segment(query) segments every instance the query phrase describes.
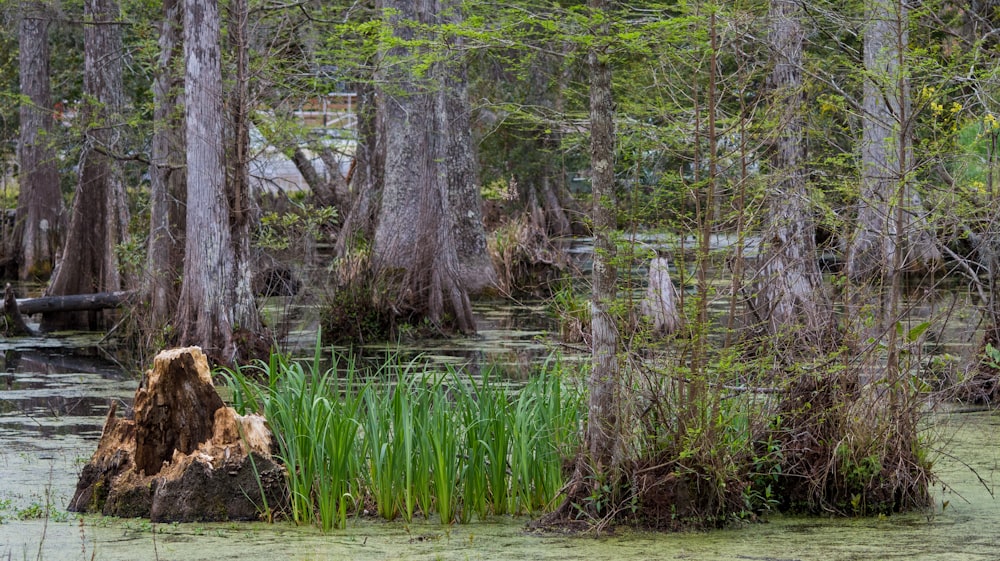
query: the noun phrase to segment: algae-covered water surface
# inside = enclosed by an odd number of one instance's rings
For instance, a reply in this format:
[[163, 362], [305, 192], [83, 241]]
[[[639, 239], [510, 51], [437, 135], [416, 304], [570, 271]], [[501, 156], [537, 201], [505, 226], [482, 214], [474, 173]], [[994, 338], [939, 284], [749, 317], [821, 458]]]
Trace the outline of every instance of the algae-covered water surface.
[[927, 431], [939, 452], [935, 466], [941, 481], [934, 489], [935, 507], [927, 512], [868, 519], [768, 516], [764, 522], [721, 531], [674, 534], [618, 531], [615, 535], [599, 537], [539, 534], [526, 531], [524, 518], [495, 518], [466, 525], [442, 526], [435, 522], [387, 523], [365, 518], [349, 520], [346, 529], [327, 533], [287, 523], [163, 524], [70, 514], [63, 510], [73, 492], [79, 470], [94, 449], [111, 400], [129, 401], [139, 380], [103, 360], [64, 348], [26, 350], [8, 347], [0, 379], [0, 560], [41, 559], [213, 559], [273, 559], [296, 560], [329, 559], [612, 559], [616, 561], [666, 559], [826, 560], [831, 559], [1000, 559], [1000, 503], [991, 496], [1000, 476], [1000, 418], [986, 411], [951, 411], [935, 414]]

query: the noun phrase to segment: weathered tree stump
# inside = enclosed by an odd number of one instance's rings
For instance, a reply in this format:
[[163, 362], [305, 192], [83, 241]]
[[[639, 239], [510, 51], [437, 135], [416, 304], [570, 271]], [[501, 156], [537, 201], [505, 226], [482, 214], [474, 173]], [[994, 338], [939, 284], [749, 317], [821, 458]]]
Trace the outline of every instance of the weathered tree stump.
[[156, 475], [163, 465], [171, 461], [175, 450], [183, 454], [191, 454], [204, 442], [212, 438], [216, 411], [224, 407], [224, 403], [215, 390], [205, 355], [181, 349], [163, 352], [154, 360], [154, 369], [148, 372], [136, 393], [134, 402], [136, 433], [135, 468], [141, 474]]
[[642, 313], [651, 320], [655, 332], [661, 334], [667, 334], [675, 332], [680, 326], [680, 317], [677, 307], [677, 298], [676, 291], [669, 274], [669, 261], [664, 258], [653, 258], [649, 267], [649, 279], [645, 297], [641, 304]]
[[34, 330], [27, 326], [19, 309], [15, 294], [10, 283], [7, 283], [5, 287], [3, 306], [6, 323], [6, 333], [12, 335], [35, 335]]
[[115, 405], [111, 408], [96, 452], [82, 472], [68, 510], [126, 517], [148, 517], [154, 521], [213, 521], [258, 519], [265, 505], [273, 511], [284, 508], [288, 495], [283, 468], [271, 459], [272, 437], [260, 415], [239, 416], [232, 408], [225, 406], [213, 386], [206, 357], [198, 347], [165, 350], [157, 356], [136, 393], [133, 418], [118, 418]]

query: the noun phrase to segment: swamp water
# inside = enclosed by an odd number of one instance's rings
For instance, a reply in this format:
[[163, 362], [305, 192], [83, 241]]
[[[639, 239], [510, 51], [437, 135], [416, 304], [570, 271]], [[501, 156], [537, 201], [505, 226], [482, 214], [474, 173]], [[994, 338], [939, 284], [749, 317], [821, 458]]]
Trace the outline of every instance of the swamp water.
[[6, 356], [0, 387], [0, 561], [31, 559], [183, 560], [454, 559], [603, 559], [619, 561], [658, 559], [736, 560], [919, 559], [963, 560], [1000, 559], [1000, 502], [991, 495], [1000, 483], [1000, 417], [985, 411], [953, 410], [936, 414], [929, 429], [939, 451], [935, 470], [944, 485], [935, 486], [933, 511], [868, 519], [768, 516], [767, 522], [721, 531], [674, 534], [627, 532], [600, 538], [532, 534], [524, 530], [525, 518], [502, 518], [448, 527], [422, 520], [409, 525], [351, 518], [346, 529], [323, 534], [316, 529], [283, 523], [168, 524], [68, 514], [63, 510], [75, 488], [78, 470], [94, 451], [110, 399], [130, 400], [139, 380], [65, 340], [53, 348], [38, 348], [54, 341], [23, 341], [0, 344]]
[[[139, 375], [125, 372], [93, 351], [96, 339], [34, 339], [0, 340], [0, 509], [0, 561], [81, 559], [124, 560], [312, 560], [369, 559], [373, 560], [582, 559], [629, 561], [663, 559], [788, 561], [795, 560], [1000, 560], [1000, 501], [992, 496], [1000, 482], [1000, 417], [987, 412], [954, 409], [935, 414], [928, 429], [939, 451], [934, 470], [941, 481], [934, 489], [934, 507], [926, 512], [867, 519], [767, 516], [765, 522], [722, 531], [674, 534], [619, 531], [616, 535], [600, 538], [534, 534], [524, 530], [527, 519], [500, 517], [470, 524], [446, 527], [419, 519], [413, 524], [349, 518], [346, 529], [323, 534], [312, 527], [297, 527], [289, 523], [163, 524], [65, 513], [64, 509], [74, 491], [79, 471], [94, 451], [111, 400], [131, 401]], [[425, 343], [417, 350], [442, 362], [484, 364], [498, 360], [515, 372], [555, 351], [569, 352], [544, 340], [550, 329], [541, 306], [528, 306], [512, 315], [489, 307], [477, 309], [480, 337], [441, 344]], [[912, 309], [914, 317], [935, 317], [952, 306], [944, 299], [925, 309]], [[309, 347], [315, 339], [315, 331], [292, 332], [292, 346]], [[968, 344], [967, 333], [941, 334], [952, 345]], [[956, 323], [968, 330], [968, 316]], [[386, 351], [407, 351], [390, 345]]]

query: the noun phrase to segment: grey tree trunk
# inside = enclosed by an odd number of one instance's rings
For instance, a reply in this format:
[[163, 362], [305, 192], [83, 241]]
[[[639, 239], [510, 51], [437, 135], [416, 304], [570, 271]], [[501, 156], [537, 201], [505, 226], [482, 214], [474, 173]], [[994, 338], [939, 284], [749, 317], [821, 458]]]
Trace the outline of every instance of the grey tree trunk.
[[222, 70], [220, 48], [220, 19], [217, 0], [185, 0], [184, 27], [187, 187], [185, 258], [183, 280], [175, 322], [183, 344], [196, 344], [216, 360], [232, 363], [239, 355], [233, 332], [237, 326], [252, 330], [260, 324], [255, 319], [256, 309], [239, 300], [236, 250], [234, 244], [230, 202], [226, 192], [226, 170], [223, 158], [225, 149]]
[[[444, 175], [446, 183], [447, 205], [445, 211], [450, 217], [458, 262], [458, 275], [463, 289], [471, 293], [477, 293], [497, 283], [497, 276], [488, 251], [483, 219], [478, 167], [472, 135], [467, 70], [464, 60], [444, 61], [437, 66], [437, 124], [438, 138], [444, 141], [437, 153], [438, 173]], [[438, 7], [444, 24], [461, 24], [461, 2], [456, 0], [438, 0]], [[463, 53], [465, 49], [461, 36], [454, 36], [447, 41], [447, 47], [452, 52]]]
[[150, 303], [150, 320], [152, 325], [163, 325], [169, 321], [176, 306], [180, 288], [178, 280], [183, 269], [186, 189], [183, 101], [183, 76], [178, 70], [178, 61], [182, 59], [182, 31], [183, 27], [182, 0], [165, 0], [163, 6], [164, 19], [161, 24], [159, 42], [160, 52], [158, 74], [153, 85], [154, 105], [154, 128], [151, 150], [150, 177], [151, 181], [150, 228], [147, 262], [148, 275], [146, 286]]
[[349, 182], [352, 199], [350, 209], [345, 217], [336, 245], [336, 253], [338, 257], [346, 257], [359, 239], [372, 239], [375, 227], [383, 183], [385, 152], [384, 134], [380, 130], [384, 121], [378, 113], [375, 88], [369, 83], [363, 83], [358, 85], [358, 140], [355, 153], [354, 172]]
[[[449, 313], [461, 331], [475, 330], [467, 294], [495, 283], [495, 273], [486, 252], [485, 234], [482, 224], [476, 168], [473, 156], [465, 87], [464, 64], [460, 59], [434, 63], [429, 79], [414, 76], [406, 66], [417, 54], [403, 47], [388, 50], [380, 83], [392, 84], [380, 92], [377, 111], [384, 124], [385, 153], [382, 197], [374, 237], [373, 262], [383, 270], [402, 272], [404, 291], [412, 296], [409, 305], [433, 321], [439, 321]], [[403, 40], [414, 39], [413, 23], [432, 25], [438, 23], [438, 14], [459, 18], [459, 9], [451, 2], [386, 0], [377, 7], [387, 9], [396, 37]]]
[[774, 342], [787, 349], [813, 349], [824, 346], [832, 330], [832, 309], [823, 292], [821, 275], [816, 257], [815, 232], [804, 168], [805, 148], [803, 141], [802, 89], [803, 11], [797, 0], [771, 0], [769, 13], [770, 27], [769, 36], [774, 64], [770, 79], [778, 121], [777, 136], [771, 158], [772, 187], [768, 189], [762, 255], [752, 305], [757, 320], [767, 334], [779, 338]]
[[616, 248], [611, 236], [615, 228], [614, 165], [615, 152], [614, 109], [611, 86], [612, 73], [601, 39], [609, 34], [609, 26], [604, 18], [608, 0], [588, 0], [588, 6], [594, 16], [603, 20], [596, 25], [594, 32], [597, 38], [588, 50], [590, 135], [592, 192], [592, 215], [594, 247], [591, 301], [592, 367], [588, 382], [588, 414], [582, 450], [577, 458], [574, 473], [566, 487], [565, 498], [560, 506], [540, 520], [542, 526], [581, 516], [579, 508], [589, 508], [587, 515], [601, 517], [608, 513], [598, 511], [592, 498], [606, 493], [605, 484], [615, 488], [620, 480], [619, 471], [623, 453], [619, 423], [621, 372], [618, 354], [619, 346], [618, 329], [609, 311], [617, 292], [617, 272], [614, 264]]
[[[247, 0], [231, 0], [228, 4], [229, 16], [227, 33], [235, 64], [232, 89], [225, 94], [230, 110], [230, 116], [226, 137], [228, 151], [226, 192], [230, 210], [229, 214], [235, 266], [233, 312], [236, 324], [244, 334], [240, 337], [243, 341], [265, 349], [269, 347], [265, 339], [253, 289], [254, 263], [250, 241], [252, 231], [259, 218], [260, 213], [256, 198], [250, 187], [249, 176], [250, 142], [250, 114], [252, 110], [250, 79], [249, 7]], [[241, 352], [252, 349], [236, 349]]]
[[[551, 237], [558, 238], [572, 236], [573, 230], [569, 210], [577, 210], [566, 186], [564, 171], [558, 164], [559, 159], [555, 155], [559, 153], [562, 133], [557, 130], [540, 126], [529, 135], [534, 137], [527, 141], [534, 145], [527, 149], [532, 150], [538, 163], [530, 166], [517, 180], [529, 192], [526, 198], [535, 225]], [[542, 55], [538, 57], [537, 67], [530, 70], [531, 83], [527, 97], [528, 104], [552, 109], [556, 114], [561, 114], [566, 110], [564, 106], [565, 92], [573, 78], [570, 65], [563, 65], [564, 58], [570, 55], [571, 45], [565, 44], [562, 48], [562, 56]], [[551, 77], [553, 69], [564, 66], [564, 70], [558, 73], [558, 80], [553, 85]]]
[[[591, 473], [598, 476], [612, 475], [618, 466], [620, 450], [620, 429], [618, 425], [618, 391], [620, 382], [619, 347], [618, 331], [610, 310], [616, 296], [617, 272], [614, 264], [616, 248], [611, 236], [615, 228], [614, 165], [615, 146], [611, 81], [611, 68], [605, 54], [593, 46], [587, 56], [590, 79], [590, 115], [594, 251], [591, 305], [592, 369], [588, 383], [589, 393], [588, 420], [585, 438]], [[596, 13], [606, 10], [607, 0], [589, 0], [589, 7]], [[607, 24], [603, 23], [597, 34], [608, 34]]]
[[18, 145], [19, 193], [15, 232], [11, 241], [11, 253], [18, 264], [18, 277], [23, 280], [32, 278], [47, 279], [52, 272], [60, 244], [64, 217], [55, 153], [51, 146], [52, 119], [49, 77], [49, 56], [48, 29], [51, 15], [50, 8], [42, 1], [28, 1], [23, 5], [19, 31], [19, 56], [20, 90], [24, 100], [20, 108], [20, 137]]
[[[420, 83], [403, 68], [408, 57], [415, 56], [403, 47], [395, 47], [385, 52], [386, 62], [376, 79], [376, 83], [392, 84], [391, 89], [387, 87], [377, 94], [378, 106], [377, 111], [384, 124], [384, 140], [386, 155], [384, 166], [382, 198], [374, 235], [374, 252], [378, 266], [387, 269], [411, 270], [417, 265], [414, 261], [414, 250], [417, 246], [417, 231], [415, 227], [419, 221], [420, 207], [416, 202], [421, 200], [420, 194], [433, 179], [433, 168], [426, 170], [430, 139], [433, 135], [433, 97], [424, 91], [430, 86]], [[402, 0], [385, 0], [377, 3], [377, 9], [390, 11], [389, 22], [394, 31], [394, 36], [403, 41], [414, 40], [414, 34], [406, 22], [430, 23], [426, 20], [432, 13], [433, 0], [408, 1]]]
[[[856, 229], [848, 249], [846, 268], [849, 278], [856, 281], [872, 280], [885, 273], [893, 275], [905, 270], [931, 267], [940, 260], [940, 254], [928, 229], [927, 219], [918, 194], [910, 183], [910, 176], [913, 170], [912, 143], [912, 118], [909, 84], [904, 63], [905, 50], [908, 43], [908, 11], [905, 3], [897, 0], [873, 0], [865, 5], [867, 24], [864, 35], [865, 80], [863, 86], [862, 139], [861, 147], [862, 177]], [[903, 220], [896, 219], [896, 209], [901, 210]]]
[[[112, 155], [121, 154], [122, 116], [124, 101], [121, 63], [123, 52], [118, 4], [113, 0], [86, 0], [84, 4], [84, 90], [90, 101], [83, 108], [81, 122], [91, 124], [85, 132], [78, 185], [70, 216], [66, 243], [46, 295], [65, 295], [117, 291], [130, 284], [129, 279], [122, 279], [114, 249], [127, 238], [128, 214], [122, 168]], [[101, 312], [49, 313], [43, 316], [42, 330], [77, 328], [103, 328], [104, 318]]]

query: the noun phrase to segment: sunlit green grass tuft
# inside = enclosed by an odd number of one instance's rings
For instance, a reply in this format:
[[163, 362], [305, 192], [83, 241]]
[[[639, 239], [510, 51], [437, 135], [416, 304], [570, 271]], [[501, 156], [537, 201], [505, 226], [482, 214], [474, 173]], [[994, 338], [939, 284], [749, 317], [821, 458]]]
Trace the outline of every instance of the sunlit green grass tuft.
[[548, 364], [522, 388], [515, 389], [488, 373], [476, 380], [453, 368], [437, 372], [415, 362], [400, 364], [393, 356], [374, 368], [362, 369], [352, 360], [334, 356], [333, 366], [324, 370], [319, 346], [311, 361], [297, 361], [278, 354], [251, 367], [224, 372], [235, 407], [242, 413], [256, 411], [266, 416], [278, 442], [278, 457], [288, 469], [291, 517], [295, 522], [315, 524], [325, 530], [344, 527], [347, 517], [371, 506], [384, 519], [438, 516], [443, 525], [494, 515], [534, 513], [553, 507], [565, 480], [563, 466], [576, 452], [584, 407], [580, 389], [568, 383], [558, 362]]

